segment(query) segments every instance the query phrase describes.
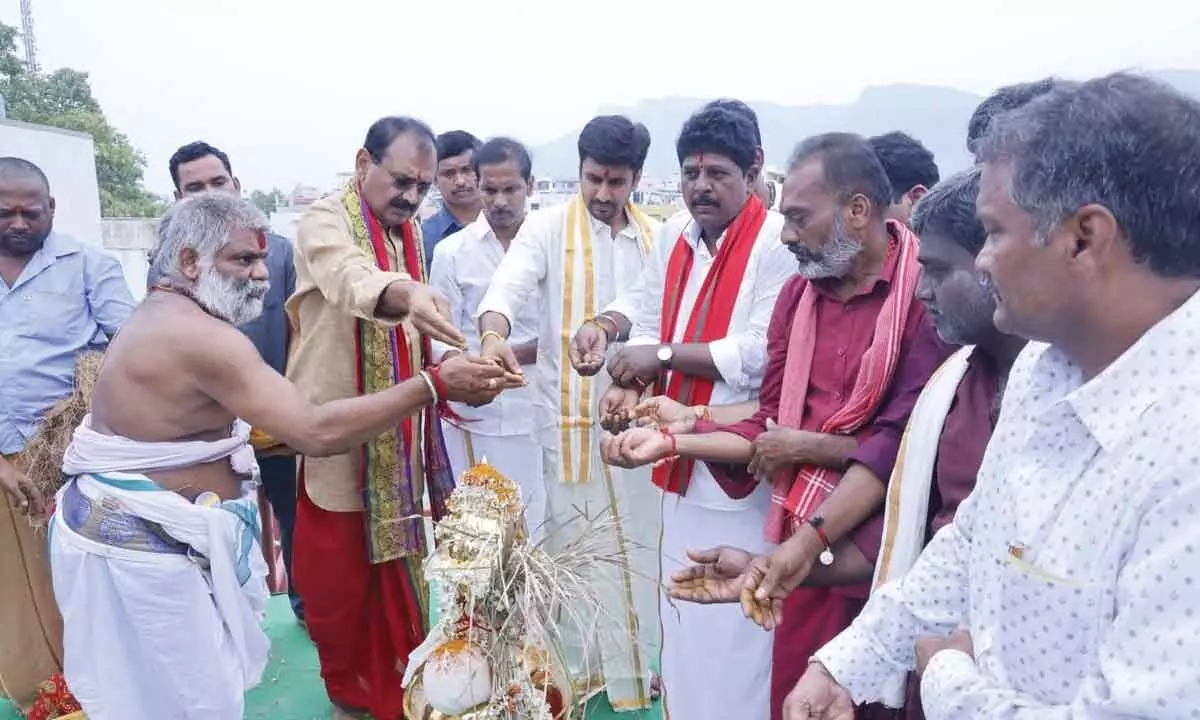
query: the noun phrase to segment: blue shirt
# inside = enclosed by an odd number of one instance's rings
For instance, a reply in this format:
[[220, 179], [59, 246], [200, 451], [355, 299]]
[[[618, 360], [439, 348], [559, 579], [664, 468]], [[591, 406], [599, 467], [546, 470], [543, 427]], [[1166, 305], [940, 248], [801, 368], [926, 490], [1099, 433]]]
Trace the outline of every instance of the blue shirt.
[[268, 233], [267, 262], [270, 286], [264, 300], [262, 315], [240, 328], [252, 341], [265, 361], [281, 374], [285, 374], [290, 332], [290, 327], [285, 311], [285, 303], [295, 289], [295, 269], [292, 243], [284, 237]]
[[131, 314], [135, 305], [118, 260], [97, 247], [80, 243], [64, 235], [52, 233], [30, 260], [12, 287], [0, 278], [0, 453], [9, 454], [22, 450], [43, 415], [57, 402], [73, 393], [76, 356], [83, 350], [104, 348]]
[[462, 230], [464, 226], [460, 224], [444, 204], [438, 212], [422, 223], [421, 227], [424, 249], [425, 271], [428, 275], [435, 247], [443, 239]]

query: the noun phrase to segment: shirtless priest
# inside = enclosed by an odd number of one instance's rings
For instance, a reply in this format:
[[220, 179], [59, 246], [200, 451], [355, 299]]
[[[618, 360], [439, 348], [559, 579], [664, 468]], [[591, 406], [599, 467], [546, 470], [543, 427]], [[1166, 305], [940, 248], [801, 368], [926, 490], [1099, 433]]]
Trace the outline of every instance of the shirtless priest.
[[[247, 422], [307, 456], [327, 456], [357, 447], [432, 403], [450, 399], [479, 404], [491, 401], [504, 385], [504, 372], [492, 363], [461, 355], [380, 392], [313, 405], [296, 387], [266, 364], [238, 326], [259, 315], [268, 285], [265, 217], [248, 202], [226, 193], [207, 193], [181, 200], [163, 219], [151, 261], [152, 291], [111, 344], [94, 388], [91, 408], [66, 451], [63, 471], [70, 479], [58, 495], [50, 536], [54, 586], [65, 624], [64, 661], [66, 679], [90, 720], [230, 719], [243, 717], [243, 693], [262, 679], [269, 643], [259, 624], [267, 595], [252, 482], [256, 471]], [[407, 294], [407, 315], [431, 320], [437, 313], [431, 289], [414, 282]]]

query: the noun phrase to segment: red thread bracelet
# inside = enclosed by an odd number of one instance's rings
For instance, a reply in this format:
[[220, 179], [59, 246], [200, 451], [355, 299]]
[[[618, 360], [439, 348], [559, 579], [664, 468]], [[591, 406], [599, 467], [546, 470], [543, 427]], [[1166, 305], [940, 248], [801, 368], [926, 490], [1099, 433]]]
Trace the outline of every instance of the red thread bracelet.
[[440, 374], [440, 365], [430, 365], [427, 370], [428, 374], [431, 379], [435, 395], [435, 408], [438, 414], [453, 423], [465, 423], [472, 422], [475, 420], [465, 418], [454, 411], [449, 404], [447, 394], [447, 388]]
[[675, 434], [665, 427], [660, 429], [661, 433], [670, 439], [671, 445], [671, 453], [669, 457], [664, 459], [664, 462], [673, 462], [678, 457], [677, 440]]
[[823, 545], [827, 549], [831, 547], [831, 544], [827, 535], [823, 527], [809, 522], [810, 527], [814, 529]]
[[447, 395], [446, 386], [440, 375], [440, 365], [431, 365], [428, 371], [432, 380], [437, 396], [436, 400], [439, 405], [444, 404]]

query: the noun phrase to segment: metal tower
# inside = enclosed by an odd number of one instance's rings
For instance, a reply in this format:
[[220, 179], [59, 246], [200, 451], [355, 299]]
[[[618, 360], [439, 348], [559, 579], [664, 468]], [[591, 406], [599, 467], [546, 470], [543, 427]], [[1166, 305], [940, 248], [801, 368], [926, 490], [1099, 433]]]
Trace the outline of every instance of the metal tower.
[[32, 10], [32, 0], [21, 0], [22, 40], [25, 53], [25, 62], [28, 72], [37, 72], [41, 70], [37, 58], [37, 51]]

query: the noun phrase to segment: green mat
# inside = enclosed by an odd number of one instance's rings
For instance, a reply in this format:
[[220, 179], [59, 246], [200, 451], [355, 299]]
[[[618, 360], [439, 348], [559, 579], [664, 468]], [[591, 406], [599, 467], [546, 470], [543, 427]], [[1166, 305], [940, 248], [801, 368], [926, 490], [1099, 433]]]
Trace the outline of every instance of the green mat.
[[[271, 658], [262, 683], [247, 695], [246, 718], [252, 720], [328, 720], [332, 711], [319, 676], [319, 668], [315, 650], [307, 635], [296, 622], [286, 596], [275, 596], [270, 602], [265, 629], [272, 642]], [[614, 713], [604, 697], [598, 697], [589, 704], [586, 716], [589, 720], [658, 720], [661, 715], [657, 707], [650, 710], [636, 713]], [[19, 720], [21, 716], [14, 706], [0, 698], [0, 720]]]

